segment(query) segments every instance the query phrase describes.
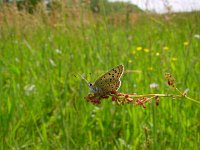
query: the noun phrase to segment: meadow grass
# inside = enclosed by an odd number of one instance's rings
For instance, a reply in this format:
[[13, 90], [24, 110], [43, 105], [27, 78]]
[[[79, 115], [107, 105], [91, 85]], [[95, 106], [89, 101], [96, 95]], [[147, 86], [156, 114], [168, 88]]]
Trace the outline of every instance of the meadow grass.
[[[87, 84], [82, 80], [73, 76], [78, 73], [87, 75], [87, 80], [94, 81], [103, 73], [113, 67], [123, 63], [126, 71], [133, 71], [129, 73], [125, 73], [122, 78], [122, 85], [119, 91], [129, 93], [145, 94], [150, 93], [176, 93], [173, 89], [167, 86], [164, 77], [165, 72], [171, 72], [176, 78], [177, 87], [182, 90], [190, 89], [188, 96], [200, 100], [200, 38], [194, 36], [200, 34], [200, 12], [160, 15], [144, 13], [132, 13], [128, 16], [121, 14], [115, 14], [103, 15], [93, 14], [82, 7], [71, 9], [63, 7], [61, 11], [56, 10], [47, 15], [42, 7], [33, 14], [29, 14], [25, 11], [19, 11], [13, 6], [1, 8], [0, 15], [0, 132], [0, 149], [199, 149], [200, 141], [200, 105], [184, 99], [161, 98], [160, 104], [157, 108], [154, 102], [147, 104], [147, 108], [136, 107], [132, 104], [119, 106], [108, 100], [103, 101], [101, 105], [97, 106], [87, 103], [84, 98], [88, 93]], [[154, 90], [148, 87], [153, 82], [160, 86]]]

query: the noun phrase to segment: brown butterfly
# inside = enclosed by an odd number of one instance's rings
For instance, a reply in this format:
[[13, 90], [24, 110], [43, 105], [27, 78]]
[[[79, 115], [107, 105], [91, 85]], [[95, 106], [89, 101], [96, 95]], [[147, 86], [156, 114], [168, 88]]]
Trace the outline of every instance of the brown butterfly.
[[92, 83], [88, 83], [89, 89], [90, 89], [90, 93], [96, 94], [100, 96], [103, 96], [108, 94], [113, 91], [117, 91], [121, 85], [121, 83], [120, 79], [124, 71], [124, 66], [122, 65], [118, 65], [120, 66], [117, 66], [107, 72], [103, 75], [98, 78], [92, 85]]

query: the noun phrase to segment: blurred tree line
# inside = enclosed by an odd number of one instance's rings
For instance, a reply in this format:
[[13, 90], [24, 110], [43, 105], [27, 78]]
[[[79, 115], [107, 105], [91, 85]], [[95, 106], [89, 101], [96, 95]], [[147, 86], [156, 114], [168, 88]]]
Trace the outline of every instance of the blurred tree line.
[[38, 3], [44, 3], [44, 5], [46, 5], [48, 10], [51, 10], [51, 8], [55, 8], [54, 4], [55, 5], [59, 5], [57, 4], [61, 1], [67, 3], [67, 5], [73, 7], [75, 4], [76, 6], [78, 5], [82, 6], [82, 4], [87, 4], [87, 6], [86, 8], [90, 10], [94, 13], [100, 13], [107, 14], [115, 12], [120, 13], [126, 13], [128, 10], [129, 12], [136, 11], [140, 11], [140, 10], [137, 6], [130, 4], [132, 3], [124, 2], [110, 2], [107, 0], [0, 0], [1, 5], [8, 4], [13, 4], [17, 5], [18, 9], [23, 9], [25, 8], [30, 13], [32, 13], [35, 9]]

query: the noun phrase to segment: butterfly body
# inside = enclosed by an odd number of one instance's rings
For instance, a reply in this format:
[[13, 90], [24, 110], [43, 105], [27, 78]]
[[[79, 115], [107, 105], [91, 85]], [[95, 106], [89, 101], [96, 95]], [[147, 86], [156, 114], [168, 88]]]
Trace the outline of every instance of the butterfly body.
[[110, 70], [100, 77], [93, 83], [95, 84], [89, 83], [89, 84], [90, 93], [97, 94], [95, 95], [103, 96], [108, 94], [113, 91], [117, 91], [119, 88], [121, 84], [121, 83], [120, 79], [124, 71], [124, 69], [123, 65], [118, 65], [120, 66], [117, 66]]

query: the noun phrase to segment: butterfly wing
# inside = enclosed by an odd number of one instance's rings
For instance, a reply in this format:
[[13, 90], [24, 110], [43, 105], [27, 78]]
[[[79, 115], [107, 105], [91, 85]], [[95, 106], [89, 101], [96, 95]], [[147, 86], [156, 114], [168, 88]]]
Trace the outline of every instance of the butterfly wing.
[[99, 88], [104, 92], [107, 93], [107, 92], [116, 91], [118, 90], [121, 84], [121, 81], [119, 80], [114, 80], [113, 82], [109, 83], [108, 83], [104, 86]]
[[122, 75], [124, 70], [124, 66], [122, 65], [120, 65], [110, 70], [106, 73], [97, 79], [93, 86], [98, 88], [105, 92], [108, 92], [118, 90], [119, 86], [120, 88], [121, 83], [120, 79]]

